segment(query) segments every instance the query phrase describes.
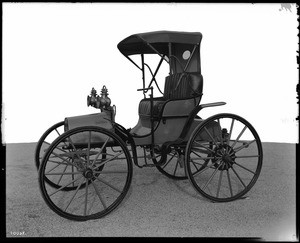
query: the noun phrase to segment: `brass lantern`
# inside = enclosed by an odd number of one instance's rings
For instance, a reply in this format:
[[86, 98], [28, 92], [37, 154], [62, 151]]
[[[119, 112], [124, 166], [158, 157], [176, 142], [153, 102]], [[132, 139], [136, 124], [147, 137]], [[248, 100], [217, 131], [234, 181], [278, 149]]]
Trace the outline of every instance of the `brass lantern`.
[[104, 85], [101, 91], [101, 95], [99, 99], [100, 101], [100, 107], [104, 109], [107, 109], [109, 106], [110, 108], [111, 100], [108, 96], [108, 91], [105, 85]]

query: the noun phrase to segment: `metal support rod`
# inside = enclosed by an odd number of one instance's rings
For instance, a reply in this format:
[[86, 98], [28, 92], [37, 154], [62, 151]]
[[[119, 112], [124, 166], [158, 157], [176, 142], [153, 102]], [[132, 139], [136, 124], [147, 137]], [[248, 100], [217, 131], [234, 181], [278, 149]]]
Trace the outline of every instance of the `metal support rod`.
[[196, 47], [199, 45], [195, 44], [192, 52], [190, 57], [187, 62], [185, 67], [184, 68], [183, 72], [185, 72], [190, 63], [191, 60], [195, 52], [196, 48]]
[[[145, 63], [144, 64], [149, 70], [153, 78], [152, 77], [152, 81], [154, 78], [154, 81], [160, 93], [163, 94], [163, 93], [160, 89], [155, 79], [155, 75], [157, 74], [153, 74], [153, 73], [149, 65]], [[150, 83], [147, 89], [150, 89], [151, 83]]]
[[144, 159], [145, 165], [146, 167], [148, 165], [146, 157], [146, 153], [145, 148], [144, 146], [143, 149], [144, 157], [143, 155]]
[[[158, 51], [149, 43], [147, 43], [148, 47], [149, 47], [157, 54], [162, 57], [163, 57], [163, 54], [162, 54]], [[168, 63], [169, 63], [169, 61], [165, 59]]]
[[153, 88], [151, 85], [150, 90], [151, 88], [150, 101], [150, 107], [151, 119], [150, 117], [151, 123], [151, 145], [154, 146], [154, 124], [153, 109]]
[[164, 55], [165, 56], [164, 54], [161, 58], [159, 63], [153, 75], [152, 74], [152, 78], [148, 86], [149, 89], [151, 85], [153, 81], [154, 81], [157, 87], [159, 88], [155, 78], [158, 71], [164, 59]]
[[169, 75], [173, 74], [172, 73], [172, 67], [171, 69], [172, 63], [171, 58], [172, 52], [171, 48], [171, 44], [169, 41], [168, 45], [169, 55]]
[[138, 69], [142, 70], [142, 68], [137, 65], [129, 56], [125, 55], [126, 58], [135, 65]]
[[183, 75], [186, 71], [195, 52], [197, 45], [198, 44], [195, 44], [192, 52], [191, 55], [188, 60], [183, 70], [183, 72], [179, 79], [179, 80], [175, 88], [175, 90], [178, 88], [183, 76]]
[[[141, 54], [142, 69], [142, 75], [143, 85], [143, 89], [145, 89], [145, 76], [144, 61], [144, 54]], [[143, 91], [144, 98], [146, 98], [145, 95], [145, 91]]]

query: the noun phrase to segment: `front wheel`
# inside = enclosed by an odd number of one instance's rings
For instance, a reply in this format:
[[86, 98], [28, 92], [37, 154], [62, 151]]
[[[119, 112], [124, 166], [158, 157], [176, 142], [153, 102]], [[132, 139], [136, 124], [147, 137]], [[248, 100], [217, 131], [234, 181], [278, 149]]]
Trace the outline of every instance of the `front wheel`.
[[243, 118], [233, 114], [217, 114], [203, 121], [193, 132], [188, 142], [185, 157], [185, 168], [189, 179], [195, 190], [205, 197], [213, 201], [220, 202], [226, 202], [235, 200], [241, 197], [250, 190], [258, 179], [262, 166], [263, 154], [261, 141], [257, 133], [250, 123]]
[[[115, 134], [105, 129], [91, 126], [75, 128], [66, 132], [57, 138], [50, 146], [46, 153], [40, 166], [39, 175], [39, 184], [42, 195], [45, 201], [50, 208], [59, 215], [68, 219], [81, 221], [100, 218], [108, 214], [119, 205], [124, 198], [130, 186], [133, 172], [131, 157], [129, 152], [124, 142]], [[57, 187], [50, 186], [48, 181], [52, 181], [56, 183]], [[66, 188], [72, 186], [73, 190], [63, 190]]]

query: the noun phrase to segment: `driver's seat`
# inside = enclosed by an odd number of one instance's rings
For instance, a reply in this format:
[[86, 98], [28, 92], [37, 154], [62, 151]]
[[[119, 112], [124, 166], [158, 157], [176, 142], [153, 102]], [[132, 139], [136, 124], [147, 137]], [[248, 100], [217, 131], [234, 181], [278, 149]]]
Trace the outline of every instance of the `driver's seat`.
[[[164, 93], [163, 97], [153, 98], [153, 115], [155, 118], [175, 116], [188, 116], [192, 109], [197, 106], [200, 102], [202, 96], [203, 80], [202, 75], [198, 72], [191, 73], [178, 73], [167, 76], [165, 82]], [[143, 118], [149, 118], [151, 115], [151, 105], [150, 98], [146, 98], [141, 100], [139, 106], [139, 116]]]

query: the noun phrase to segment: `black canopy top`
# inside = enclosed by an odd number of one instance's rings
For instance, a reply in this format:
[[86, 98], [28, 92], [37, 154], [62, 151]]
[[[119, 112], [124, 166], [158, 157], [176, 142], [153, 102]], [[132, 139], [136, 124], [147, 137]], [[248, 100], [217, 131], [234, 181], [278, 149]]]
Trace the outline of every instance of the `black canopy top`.
[[160, 54], [168, 55], [168, 43], [185, 44], [200, 44], [203, 35], [199, 32], [190, 32], [168, 31], [153, 31], [155, 32], [150, 32], [135, 34], [128, 37], [121, 41], [117, 46], [121, 53], [127, 56], [137, 54], [147, 54], [156, 53], [151, 47], [151, 46], [155, 48]]

